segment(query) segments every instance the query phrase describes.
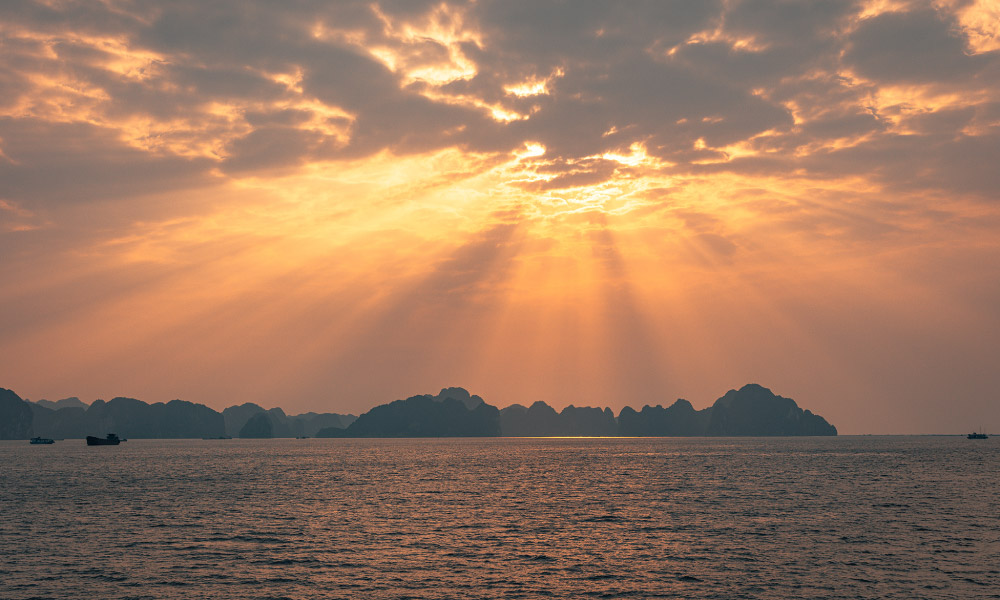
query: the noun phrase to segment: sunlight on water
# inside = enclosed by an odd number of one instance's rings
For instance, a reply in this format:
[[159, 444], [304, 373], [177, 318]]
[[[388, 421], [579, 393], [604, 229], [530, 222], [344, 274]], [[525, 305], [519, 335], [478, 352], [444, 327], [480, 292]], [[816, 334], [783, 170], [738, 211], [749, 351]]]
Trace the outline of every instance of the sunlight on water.
[[1000, 506], [996, 497], [1000, 444], [953, 438], [856, 438], [797, 439], [570, 439], [130, 441], [118, 447], [89, 448], [76, 439], [41, 448], [24, 442], [0, 442], [0, 597], [12, 599], [81, 597], [124, 598], [533, 598], [537, 597], [834, 598], [1000, 598]]

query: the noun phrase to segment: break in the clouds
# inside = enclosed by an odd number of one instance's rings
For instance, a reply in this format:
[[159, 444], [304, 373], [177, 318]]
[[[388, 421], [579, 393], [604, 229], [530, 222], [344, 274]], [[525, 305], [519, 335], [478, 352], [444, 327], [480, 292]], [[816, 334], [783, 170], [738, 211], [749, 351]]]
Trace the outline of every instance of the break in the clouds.
[[[305, 406], [338, 401], [346, 409], [454, 383], [506, 400], [638, 405], [680, 395], [710, 395], [758, 378], [788, 396], [799, 390], [848, 431], [871, 406], [929, 405], [955, 386], [974, 396], [1000, 383], [979, 366], [999, 349], [981, 333], [996, 332], [1000, 134], [1000, 9], [990, 0], [889, 1], [409, 2], [9, 1], [0, 6], [0, 248], [4, 278], [0, 383], [27, 394], [112, 395], [130, 389], [193, 399], [290, 394]], [[926, 375], [936, 361], [949, 376]]]

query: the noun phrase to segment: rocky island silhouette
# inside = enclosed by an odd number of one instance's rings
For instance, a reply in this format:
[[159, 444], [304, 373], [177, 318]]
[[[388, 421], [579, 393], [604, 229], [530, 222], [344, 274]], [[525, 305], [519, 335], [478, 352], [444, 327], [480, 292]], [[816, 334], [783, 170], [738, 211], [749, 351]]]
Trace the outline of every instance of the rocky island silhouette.
[[780, 396], [757, 384], [748, 384], [737, 390], [731, 390], [707, 407], [698, 411], [686, 400], [680, 399], [667, 407], [646, 405], [640, 410], [625, 406], [616, 417], [610, 408], [578, 407], [570, 404], [560, 412], [540, 400], [527, 407], [517, 403], [500, 410], [460, 387], [443, 388], [437, 395], [419, 395], [376, 406], [360, 416], [313, 412], [289, 416], [280, 408], [267, 409], [252, 403], [228, 407], [220, 413], [204, 405], [178, 400], [149, 404], [133, 398], [118, 397], [109, 401], [97, 400], [88, 405], [74, 397], [53, 402], [24, 400], [11, 390], [0, 388], [0, 439], [28, 439], [38, 436], [59, 439], [81, 438], [111, 430], [129, 438], [202, 438], [207, 439], [309, 437], [444, 437], [659, 436], [836, 436], [837, 430], [822, 417], [799, 407], [794, 400]]
[[499, 410], [461, 388], [445, 388], [437, 396], [421, 395], [375, 407], [345, 428], [324, 428], [317, 433], [317, 437], [405, 437], [496, 436], [521, 437], [584, 436], [825, 436], [837, 434], [836, 428], [821, 417], [798, 407], [793, 400], [775, 395], [768, 389], [756, 384], [749, 384], [738, 390], [731, 390], [709, 407], [697, 412], [687, 400], [678, 400], [668, 408], [644, 406], [641, 412], [625, 406], [616, 419], [610, 408], [575, 407], [571, 404], [559, 412], [540, 400], [527, 407], [517, 404]]

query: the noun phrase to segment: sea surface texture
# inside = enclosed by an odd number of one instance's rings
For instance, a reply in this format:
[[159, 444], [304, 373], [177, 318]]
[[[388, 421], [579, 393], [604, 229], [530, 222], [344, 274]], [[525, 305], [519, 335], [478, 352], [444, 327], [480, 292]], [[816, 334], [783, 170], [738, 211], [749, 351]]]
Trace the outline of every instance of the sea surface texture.
[[87, 447], [82, 440], [65, 440], [48, 447], [23, 442], [0, 442], [0, 598], [241, 598], [906, 598], [1000, 598], [1000, 438], [978, 441], [954, 437], [842, 437], [750, 439], [550, 439], [129, 441], [117, 447]]

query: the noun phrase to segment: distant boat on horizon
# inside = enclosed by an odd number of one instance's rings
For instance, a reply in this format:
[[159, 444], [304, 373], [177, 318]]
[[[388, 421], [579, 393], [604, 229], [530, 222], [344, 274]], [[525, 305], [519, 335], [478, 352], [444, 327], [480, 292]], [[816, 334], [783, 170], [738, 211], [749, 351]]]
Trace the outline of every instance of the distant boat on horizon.
[[48, 438], [36, 437], [30, 438], [30, 444], [54, 444], [55, 440]]
[[86, 441], [88, 446], [115, 445], [119, 445], [121, 440], [115, 433], [109, 433], [104, 439], [93, 436], [87, 436]]
[[972, 432], [967, 435], [967, 439], [988, 439], [989, 436], [984, 432]]

